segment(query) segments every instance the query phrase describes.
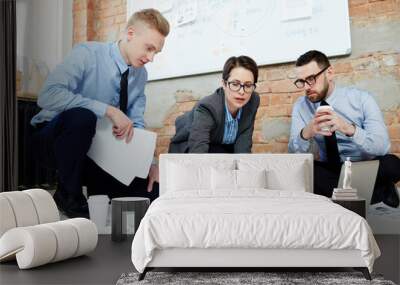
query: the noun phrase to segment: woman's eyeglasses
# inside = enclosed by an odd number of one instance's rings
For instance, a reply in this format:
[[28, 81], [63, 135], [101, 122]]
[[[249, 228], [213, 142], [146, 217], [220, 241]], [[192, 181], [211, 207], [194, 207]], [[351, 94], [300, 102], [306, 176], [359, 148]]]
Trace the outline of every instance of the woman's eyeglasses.
[[243, 84], [237, 81], [225, 81], [231, 91], [235, 92], [239, 92], [242, 87], [245, 93], [251, 93], [255, 90], [256, 86], [256, 84], [252, 83], [245, 83]]

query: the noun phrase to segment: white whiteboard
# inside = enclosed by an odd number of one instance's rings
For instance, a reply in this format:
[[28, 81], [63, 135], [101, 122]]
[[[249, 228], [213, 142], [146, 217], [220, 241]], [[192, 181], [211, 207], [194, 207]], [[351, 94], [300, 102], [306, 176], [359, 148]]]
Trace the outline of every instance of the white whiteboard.
[[128, 0], [128, 17], [134, 12], [141, 9], [150, 7], [158, 9], [170, 21], [171, 31], [166, 40], [164, 48], [160, 54], [156, 55], [154, 62], [146, 65], [149, 75], [149, 80], [154, 80], [212, 72], [221, 71], [224, 63], [231, 56], [248, 55], [254, 59], [258, 65], [263, 65], [295, 61], [298, 56], [311, 49], [317, 49], [330, 56], [349, 54], [351, 49], [350, 27], [347, 0]]

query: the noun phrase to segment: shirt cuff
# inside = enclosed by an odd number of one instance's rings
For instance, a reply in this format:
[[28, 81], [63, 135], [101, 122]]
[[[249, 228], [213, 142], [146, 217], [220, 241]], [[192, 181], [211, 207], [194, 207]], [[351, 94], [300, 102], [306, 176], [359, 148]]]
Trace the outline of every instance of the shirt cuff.
[[153, 157], [152, 165], [158, 165], [158, 158], [157, 157]]
[[304, 151], [307, 151], [309, 149], [310, 145], [310, 140], [307, 140], [302, 137], [301, 133], [299, 133], [298, 136], [297, 141], [300, 148], [301, 149]]
[[347, 137], [354, 140], [352, 141], [357, 145], [362, 146], [364, 144], [366, 137], [366, 131], [361, 128], [360, 128], [357, 126], [355, 126], [355, 131], [352, 137]]
[[133, 119], [130, 120], [134, 122], [133, 123], [134, 128], [144, 129], [145, 128], [144, 124], [140, 123], [141, 122], [138, 123]]
[[289, 145], [289, 152], [294, 153], [306, 153], [309, 151], [310, 145], [310, 141], [308, 140], [304, 140], [300, 135], [300, 131], [297, 136], [298, 137], [293, 138], [293, 140], [290, 140]]
[[96, 116], [101, 118], [105, 116], [108, 105], [102, 102], [93, 100], [95, 101], [92, 102], [91, 109], [96, 115]]

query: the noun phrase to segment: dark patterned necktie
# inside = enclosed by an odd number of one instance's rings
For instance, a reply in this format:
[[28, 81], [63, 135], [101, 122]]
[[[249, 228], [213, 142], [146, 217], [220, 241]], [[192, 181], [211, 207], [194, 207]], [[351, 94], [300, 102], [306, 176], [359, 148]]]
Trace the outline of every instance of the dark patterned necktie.
[[[328, 163], [336, 164], [340, 164], [341, 160], [340, 159], [338, 147], [337, 142], [337, 138], [335, 132], [333, 132], [331, 136], [324, 136], [325, 145], [326, 149], [326, 154]], [[328, 106], [330, 105], [324, 100], [322, 100], [320, 105], [323, 106], [325, 105]]]
[[126, 114], [127, 110], [128, 92], [128, 80], [129, 68], [121, 75], [120, 86], [120, 108], [122, 112]]

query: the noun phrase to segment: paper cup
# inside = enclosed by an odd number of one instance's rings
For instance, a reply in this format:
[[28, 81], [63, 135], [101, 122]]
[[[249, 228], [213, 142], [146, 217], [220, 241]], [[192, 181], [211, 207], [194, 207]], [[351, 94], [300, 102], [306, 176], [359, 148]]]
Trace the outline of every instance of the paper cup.
[[[323, 113], [327, 111], [328, 110], [334, 111], [333, 110], [333, 108], [331, 106], [327, 105], [322, 105], [324, 106], [319, 106], [316, 111], [318, 113]], [[330, 126], [325, 126], [321, 128], [322, 131], [329, 132], [330, 130]]]
[[317, 112], [324, 112], [328, 110], [334, 111], [332, 110], [334, 109], [330, 106], [328, 105], [321, 105], [323, 106], [319, 106], [316, 111]]
[[91, 222], [92, 221], [96, 224], [99, 233], [103, 233], [105, 230], [106, 225], [109, 206], [109, 199], [107, 195], [95, 195], [89, 197], [88, 201], [89, 213]]

